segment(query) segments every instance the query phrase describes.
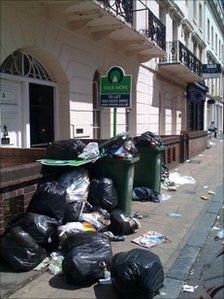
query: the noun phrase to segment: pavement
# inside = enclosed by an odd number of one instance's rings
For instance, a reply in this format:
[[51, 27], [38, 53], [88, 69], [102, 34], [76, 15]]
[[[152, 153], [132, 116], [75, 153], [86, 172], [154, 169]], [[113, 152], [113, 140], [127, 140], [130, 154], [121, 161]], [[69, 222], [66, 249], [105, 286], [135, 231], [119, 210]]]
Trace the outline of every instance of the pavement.
[[[143, 248], [131, 242], [134, 238], [138, 237], [149, 230], [153, 230], [164, 234], [172, 242], [151, 248], [151, 251], [159, 255], [164, 268], [165, 276], [164, 287], [159, 295], [154, 298], [159, 299], [174, 299], [182, 295], [182, 287], [188, 280], [190, 273], [202, 250], [210, 233], [223, 204], [223, 140], [215, 139], [211, 139], [214, 145], [200, 155], [193, 158], [194, 163], [186, 163], [182, 164], [177, 167], [177, 172], [182, 175], [195, 177], [196, 184], [187, 184], [179, 186], [177, 191], [171, 191], [161, 190], [162, 194], [171, 195], [171, 198], [161, 203], [141, 202], [132, 202], [132, 213], [139, 212], [144, 217], [140, 220], [141, 224], [141, 228], [137, 230], [135, 234], [127, 236], [125, 242], [112, 242], [112, 249], [114, 254], [121, 251], [126, 251], [136, 248]], [[96, 284], [90, 287], [78, 289], [74, 285], [70, 285], [65, 282], [63, 275], [53, 276], [47, 272], [38, 275], [33, 271], [17, 274], [5, 271], [1, 273], [1, 296], [7, 298], [76, 298], [80, 299], [91, 298], [99, 298], [116, 299], [117, 297], [113, 290], [112, 286], [100, 286]], [[183, 216], [179, 218], [172, 218], [167, 215], [169, 213], [178, 213]], [[208, 194], [209, 190], [215, 191], [215, 195]], [[202, 200], [200, 196], [206, 196], [209, 200]], [[194, 296], [187, 298], [198, 298]]]

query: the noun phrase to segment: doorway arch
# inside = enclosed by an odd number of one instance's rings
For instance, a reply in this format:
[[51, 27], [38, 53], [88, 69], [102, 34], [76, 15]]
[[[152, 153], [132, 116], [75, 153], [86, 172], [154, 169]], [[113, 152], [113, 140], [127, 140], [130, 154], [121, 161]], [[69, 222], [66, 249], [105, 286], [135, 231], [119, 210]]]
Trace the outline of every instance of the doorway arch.
[[[29, 147], [32, 146], [45, 146], [51, 141], [59, 139], [65, 139], [69, 137], [70, 130], [69, 127], [70, 123], [69, 110], [69, 86], [67, 78], [58, 61], [45, 51], [38, 49], [29, 48], [25, 49], [18, 49], [6, 58], [1, 65], [0, 71], [1, 73], [1, 91], [3, 86], [7, 85], [9, 93], [13, 90], [12, 86], [16, 84], [19, 89], [20, 89], [21, 99], [17, 109], [20, 114], [20, 123], [22, 117], [22, 123], [18, 133], [20, 140], [15, 146]], [[32, 115], [34, 111], [36, 115], [35, 124], [39, 117], [39, 127], [37, 132], [37, 126], [32, 126]], [[34, 140], [34, 135], [41, 135], [41, 138]], [[35, 105], [39, 105], [39, 109], [33, 109]], [[45, 112], [47, 108], [49, 108], [50, 114]], [[45, 117], [45, 121], [40, 122], [42, 117]], [[42, 100], [47, 97], [49, 98], [46, 102]], [[31, 97], [36, 97], [36, 100], [32, 101]], [[51, 124], [47, 124], [48, 116]], [[41, 110], [43, 112], [41, 117]]]

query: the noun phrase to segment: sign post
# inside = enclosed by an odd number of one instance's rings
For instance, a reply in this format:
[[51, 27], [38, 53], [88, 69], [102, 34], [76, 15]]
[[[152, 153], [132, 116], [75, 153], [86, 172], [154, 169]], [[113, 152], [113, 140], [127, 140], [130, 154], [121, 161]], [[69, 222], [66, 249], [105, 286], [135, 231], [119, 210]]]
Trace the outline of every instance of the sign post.
[[100, 107], [103, 108], [107, 107], [108, 108], [114, 108], [113, 115], [113, 136], [116, 136], [117, 120], [117, 108], [131, 108], [131, 100], [132, 90], [131, 92], [132, 84], [132, 75], [126, 75], [123, 69], [117, 66], [115, 66], [108, 70], [107, 76], [101, 76], [100, 81]]

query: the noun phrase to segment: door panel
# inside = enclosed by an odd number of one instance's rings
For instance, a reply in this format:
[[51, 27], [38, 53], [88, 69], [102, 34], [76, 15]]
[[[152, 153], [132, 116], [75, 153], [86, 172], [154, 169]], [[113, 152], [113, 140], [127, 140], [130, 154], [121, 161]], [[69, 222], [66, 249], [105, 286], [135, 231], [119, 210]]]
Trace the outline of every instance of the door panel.
[[53, 86], [48, 86], [30, 83], [29, 85], [30, 105], [30, 129], [31, 147], [44, 147], [48, 145], [48, 143], [54, 141], [54, 114], [53, 91]]
[[1, 119], [0, 123], [1, 127], [1, 138], [3, 137], [4, 127], [5, 126], [7, 127], [8, 135], [7, 137], [10, 139], [10, 144], [3, 146], [8, 146], [17, 147], [22, 145], [21, 139], [22, 131], [22, 121], [21, 98], [21, 84], [20, 82], [5, 80], [2, 79], [0, 82], [0, 93]]

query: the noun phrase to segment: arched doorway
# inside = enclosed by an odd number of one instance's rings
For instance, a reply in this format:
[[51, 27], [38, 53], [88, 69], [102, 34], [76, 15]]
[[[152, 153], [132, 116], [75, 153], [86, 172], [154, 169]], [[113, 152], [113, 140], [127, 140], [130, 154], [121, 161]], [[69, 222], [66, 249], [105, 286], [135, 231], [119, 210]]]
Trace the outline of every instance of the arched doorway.
[[1, 77], [0, 90], [1, 90], [0, 95], [1, 119], [0, 123], [1, 127], [1, 144], [5, 146], [20, 147], [44, 147], [54, 140], [55, 131], [54, 130], [54, 90], [56, 85], [53, 81], [50, 75], [40, 63], [34, 57], [22, 50], [17, 50], [5, 59], [0, 68]]

